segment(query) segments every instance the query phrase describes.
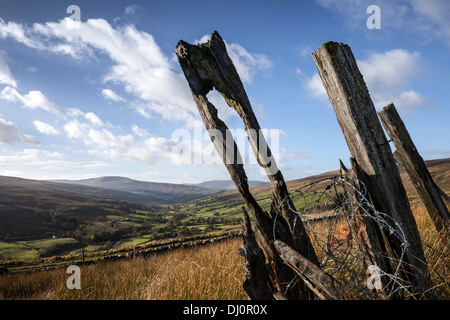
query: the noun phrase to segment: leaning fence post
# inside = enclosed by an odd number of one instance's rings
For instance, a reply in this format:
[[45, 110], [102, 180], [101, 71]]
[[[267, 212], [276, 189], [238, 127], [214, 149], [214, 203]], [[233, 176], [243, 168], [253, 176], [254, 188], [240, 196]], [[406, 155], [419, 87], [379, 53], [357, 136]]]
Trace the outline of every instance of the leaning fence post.
[[[405, 234], [408, 245], [406, 252], [406, 262], [403, 266], [406, 270], [402, 275], [404, 279], [413, 284], [415, 291], [420, 294], [430, 289], [432, 285], [418, 231], [397, 166], [379, 120], [374, 106], [364, 81], [350, 47], [344, 44], [329, 41], [325, 43], [312, 54], [320, 76], [334, 110], [352, 156], [357, 162], [366, 175], [368, 180], [364, 182], [369, 190], [374, 207], [379, 211], [387, 214], [397, 221]], [[391, 245], [397, 253], [402, 249], [393, 241]]]
[[443, 201], [439, 189], [433, 180], [422, 158], [416, 148], [407, 130], [405, 125], [393, 104], [390, 104], [378, 113], [382, 123], [396, 148], [394, 156], [398, 163], [405, 168], [424, 204], [438, 232], [440, 232], [444, 235], [449, 231], [450, 217], [447, 207]]
[[[281, 260], [274, 244], [274, 237], [293, 246], [314, 263], [318, 262], [317, 258], [302, 222], [297, 220], [295, 214], [285, 206], [280, 209], [283, 219], [275, 221], [260, 207], [249, 190], [247, 178], [239, 153], [236, 143], [231, 136], [229, 141], [219, 137], [227, 137], [228, 126], [219, 118], [217, 110], [207, 97], [208, 92], [215, 88], [224, 98], [228, 105], [236, 111], [244, 122], [250, 144], [261, 167], [265, 169], [274, 189], [273, 203], [272, 208], [282, 203], [288, 195], [287, 189], [283, 176], [277, 167], [273, 156], [268, 147], [267, 154], [263, 154], [260, 147], [267, 147], [264, 136], [260, 134], [260, 127], [254, 114], [240, 78], [228, 54], [223, 40], [218, 33], [214, 32], [208, 42], [203, 44], [192, 45], [180, 40], [176, 47], [176, 52], [180, 65], [187, 80], [195, 103], [217, 151], [222, 156], [222, 160], [238, 190], [255, 218], [255, 227], [261, 247], [268, 257], [270, 270], [277, 276], [271, 278], [275, 296], [279, 296], [288, 289], [296, 274]], [[293, 285], [294, 290], [288, 290], [287, 294], [288, 298], [310, 297], [311, 291], [302, 282]], [[217, 131], [217, 135], [212, 134]]]

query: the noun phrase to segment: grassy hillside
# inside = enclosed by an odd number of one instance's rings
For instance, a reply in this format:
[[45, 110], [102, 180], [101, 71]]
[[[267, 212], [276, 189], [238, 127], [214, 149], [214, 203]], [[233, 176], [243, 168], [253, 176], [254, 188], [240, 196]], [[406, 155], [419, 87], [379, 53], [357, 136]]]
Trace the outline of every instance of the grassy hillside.
[[[217, 209], [221, 212], [232, 212], [239, 205], [243, 205], [244, 203], [239, 193], [235, 190], [230, 190], [218, 194], [197, 199], [189, 202], [203, 208], [208, 208], [213, 211]], [[425, 162], [436, 184], [450, 196], [450, 158], [445, 159], [431, 160]], [[307, 184], [330, 177], [335, 176], [339, 174], [339, 170], [335, 170], [317, 175], [311, 176], [305, 178], [286, 181], [288, 189], [291, 192]], [[251, 187], [251, 191], [260, 204], [266, 208], [271, 202], [270, 198], [272, 191], [272, 187], [269, 183], [263, 185]], [[400, 167], [400, 174], [407, 194], [412, 204], [420, 203], [421, 201], [407, 173]], [[319, 187], [328, 183], [328, 181], [317, 185]]]
[[[244, 276], [243, 272], [244, 258], [238, 254], [238, 248], [243, 244], [241, 239], [232, 239], [227, 241], [199, 247], [177, 249], [154, 255], [147, 259], [138, 257], [109, 262], [102, 262], [81, 266], [81, 290], [68, 290], [66, 286], [67, 276], [65, 268], [22, 274], [14, 274], [7, 276], [0, 276], [0, 299], [55, 299], [118, 300], [131, 299], [136, 300], [163, 299], [172, 300], [176, 299], [209, 300], [223, 299], [232, 300], [249, 299], [242, 287]], [[448, 247], [438, 242], [434, 229], [423, 205], [413, 206], [413, 213], [417, 222], [424, 246], [425, 254], [436, 294], [443, 299], [450, 299], [450, 265], [448, 261]]]
[[[82, 195], [59, 190], [38, 189], [31, 183], [29, 188], [24, 187], [24, 183], [16, 186], [6, 185], [5, 178], [0, 186], [0, 260], [44, 257], [55, 254], [79, 253], [81, 247], [87, 251], [132, 246], [165, 238], [186, 237], [217, 232], [239, 230], [242, 218], [240, 208], [244, 203], [238, 191], [225, 191], [184, 202], [167, 205], [147, 205]], [[428, 167], [436, 182], [443, 190], [450, 194], [450, 158], [426, 162]], [[271, 202], [272, 188], [270, 184], [250, 188], [258, 201], [266, 210]], [[319, 175], [287, 182], [288, 189], [292, 191], [314, 181], [336, 175], [338, 170]], [[420, 199], [406, 173], [401, 170], [401, 174], [407, 193], [413, 204], [419, 203]], [[139, 185], [132, 181], [128, 181], [136, 191]], [[115, 178], [109, 179], [118, 183], [119, 179]], [[101, 183], [108, 183], [105, 178]]]

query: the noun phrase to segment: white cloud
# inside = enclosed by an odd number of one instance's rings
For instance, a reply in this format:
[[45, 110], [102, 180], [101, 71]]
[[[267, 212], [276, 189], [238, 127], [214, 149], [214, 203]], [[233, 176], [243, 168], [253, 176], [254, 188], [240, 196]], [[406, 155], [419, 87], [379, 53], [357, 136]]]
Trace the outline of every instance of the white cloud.
[[64, 125], [64, 129], [67, 134], [69, 138], [76, 139], [83, 141], [85, 145], [91, 146], [102, 149], [105, 148], [126, 148], [131, 147], [135, 142], [135, 138], [131, 135], [120, 135], [116, 136], [110, 131], [106, 129], [100, 129], [100, 130], [93, 128], [91, 123], [82, 123], [77, 120], [72, 120]]
[[327, 94], [322, 82], [322, 81], [318, 73], [316, 73], [311, 77], [305, 80], [305, 87], [311, 94], [314, 98], [325, 99], [327, 99]]
[[142, 137], [148, 136], [150, 134], [147, 131], [147, 130], [141, 128], [136, 125], [133, 125], [132, 127], [132, 131], [139, 136]]
[[55, 135], [59, 134], [59, 130], [50, 125], [45, 123], [38, 120], [34, 121], [33, 122], [33, 123], [36, 129], [43, 134], [48, 135]]
[[272, 62], [266, 55], [255, 53], [249, 53], [245, 48], [240, 45], [236, 43], [227, 44], [227, 50], [230, 57], [231, 58], [242, 81], [247, 83], [251, 83], [254, 77], [258, 72], [270, 70], [273, 66]]
[[103, 122], [95, 113], [91, 112], [84, 113], [84, 112], [76, 108], [69, 108], [66, 110], [66, 114], [71, 117], [76, 118], [81, 117], [87, 120], [92, 124], [99, 127], [103, 126], [104, 124]]
[[15, 153], [14, 155], [4, 155], [0, 156], [0, 166], [8, 166], [12, 164], [17, 167], [18, 166], [24, 165], [28, 167], [33, 166], [39, 168], [39, 170], [52, 170], [60, 168], [66, 168], [73, 163], [69, 162], [71, 161], [63, 160], [67, 158], [67, 155], [63, 153], [55, 151], [44, 150], [36, 149], [24, 149], [23, 151]]
[[109, 100], [116, 102], [125, 102], [125, 99], [113, 91], [109, 89], [103, 89], [102, 92], [102, 97], [103, 95], [104, 99]]
[[54, 113], [59, 113], [59, 107], [54, 103], [48, 100], [46, 96], [40, 91], [29, 91], [29, 94], [22, 95], [14, 88], [6, 86], [0, 94], [0, 99], [2, 99], [11, 102], [21, 102], [25, 108], [36, 109], [42, 109], [49, 112]]
[[10, 22], [6, 23], [1, 17], [0, 19], [0, 38], [4, 39], [9, 37], [13, 38], [18, 42], [35, 49], [43, 49], [45, 48], [42, 43], [38, 40], [33, 39], [27, 35], [29, 29], [20, 24], [14, 22]]
[[407, 114], [413, 111], [425, 108], [435, 104], [424, 96], [414, 91], [401, 91], [397, 96], [393, 96], [386, 94], [378, 98], [382, 99], [377, 101], [377, 109], [381, 109], [382, 107], [386, 106], [390, 103], [393, 103], [397, 109], [405, 114]]
[[[369, 90], [370, 95], [376, 108], [380, 109], [390, 103], [394, 103], [399, 111], [407, 113], [417, 109], [425, 108], [431, 106], [433, 103], [416, 91], [411, 90], [407, 90], [410, 80], [421, 73], [424, 69], [421, 63], [419, 52], [412, 52], [402, 49], [395, 49], [380, 53], [372, 53], [365, 59], [356, 61]], [[305, 89], [315, 98], [324, 99], [328, 99], [325, 88], [317, 72], [311, 77], [303, 77]]]
[[[17, 41], [32, 48], [69, 56], [84, 62], [97, 54], [104, 54], [109, 57], [112, 63], [108, 71], [103, 77], [103, 83], [109, 82], [122, 86], [127, 93], [133, 95], [135, 99], [128, 105], [144, 117], [160, 116], [165, 120], [178, 122], [191, 123], [200, 118], [187, 84], [184, 75], [174, 70], [179, 70], [177, 63], [164, 54], [151, 34], [138, 30], [132, 25], [113, 27], [105, 19], [90, 19], [86, 21], [74, 21], [66, 17], [58, 22], [36, 23], [29, 27], [20, 24], [0, 21], [0, 38], [11, 37]], [[227, 46], [230, 55], [241, 77], [244, 82], [251, 82], [257, 72], [269, 70], [272, 66], [272, 62], [264, 55], [249, 52], [239, 44], [233, 43]], [[105, 98], [115, 101], [122, 101], [123, 98], [106, 89], [102, 93]], [[137, 8], [131, 5], [126, 12], [130, 13]]]
[[91, 112], [87, 112], [89, 113], [84, 114], [84, 117], [88, 120], [93, 124], [97, 126], [102, 126], [104, 125], [102, 120], [95, 114]]
[[6, 62], [9, 59], [4, 51], [0, 51], [0, 84], [3, 84], [8, 85], [13, 87], [17, 87], [17, 83], [10, 71], [9, 67]]
[[25, 143], [26, 144], [39, 144], [39, 142], [33, 137], [29, 135], [23, 133], [18, 129], [14, 123], [7, 121], [4, 117], [0, 115], [0, 143], [5, 144]]
[[67, 109], [67, 116], [74, 118], [68, 121], [64, 126], [64, 130], [68, 137], [76, 142], [79, 141], [89, 148], [86, 153], [108, 159], [118, 160], [144, 162], [148, 164], [155, 165], [162, 161], [173, 162], [171, 152], [177, 142], [161, 137], [151, 137], [147, 131], [134, 124], [131, 129], [137, 137], [130, 134], [118, 134], [104, 128], [99, 128], [99, 124], [103, 124], [103, 122], [99, 117], [92, 113], [85, 113], [78, 109], [74, 108]]
[[366, 59], [356, 61], [365, 80], [369, 85], [371, 90], [380, 91], [388, 91], [397, 90], [403, 88], [410, 78], [418, 74], [422, 68], [420, 62], [420, 52], [411, 52], [401, 49], [395, 49], [381, 53], [371, 53]]
[[[44, 37], [40, 40], [51, 39], [55, 41], [62, 41], [62, 43], [71, 47], [77, 56], [84, 55], [88, 57], [95, 52], [104, 53], [110, 58], [113, 63], [108, 73], [104, 75], [103, 81], [122, 85], [127, 92], [134, 95], [139, 102], [137, 105], [144, 106], [144, 110], [148, 113], [161, 115], [167, 120], [188, 121], [198, 117], [195, 106], [183, 75], [173, 71], [175, 66], [161, 50], [151, 34], [137, 30], [134, 26], [113, 28], [109, 23], [102, 19], [91, 19], [86, 22], [75, 23], [69, 19], [64, 19], [57, 23], [51, 22], [44, 24], [33, 24], [34, 37]], [[169, 105], [173, 114], [179, 114], [184, 116], [174, 118], [165, 111]], [[104, 94], [111, 98], [107, 90]]]
[[420, 60], [420, 52], [411, 52], [401, 49], [396, 49], [380, 53], [372, 53], [366, 59], [357, 61], [358, 65], [366, 83], [376, 108], [380, 109], [392, 102], [395, 104], [397, 109], [402, 112], [408, 113], [414, 110], [429, 107], [433, 103], [419, 93], [412, 90], [407, 90], [410, 80], [421, 73], [424, 70]]

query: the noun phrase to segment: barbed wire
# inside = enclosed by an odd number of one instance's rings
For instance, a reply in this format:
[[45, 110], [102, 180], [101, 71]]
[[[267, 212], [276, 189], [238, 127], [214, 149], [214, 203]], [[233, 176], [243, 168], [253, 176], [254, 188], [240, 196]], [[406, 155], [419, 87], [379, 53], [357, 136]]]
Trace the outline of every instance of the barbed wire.
[[[293, 230], [299, 225], [298, 218], [302, 221], [318, 259], [318, 266], [326, 273], [331, 276], [361, 299], [390, 299], [394, 298], [417, 299], [417, 290], [412, 283], [405, 279], [404, 274], [405, 268], [413, 269], [414, 267], [406, 262], [406, 251], [409, 245], [402, 226], [390, 216], [382, 212], [376, 210], [368, 199], [367, 190], [363, 182], [355, 178], [350, 178], [344, 175], [338, 175], [317, 180], [292, 191], [280, 204], [274, 218], [273, 236], [276, 240], [276, 226], [282, 207], [286, 207], [295, 214]], [[361, 220], [365, 223], [372, 223], [380, 232], [383, 237], [387, 237], [399, 244], [400, 252], [388, 253], [389, 249], [376, 253], [366, 249], [366, 243], [362, 243], [358, 227], [361, 227]], [[389, 266], [389, 272], [384, 271], [377, 266], [368, 262], [384, 260]], [[299, 279], [296, 275], [286, 287], [286, 291], [291, 289]]]

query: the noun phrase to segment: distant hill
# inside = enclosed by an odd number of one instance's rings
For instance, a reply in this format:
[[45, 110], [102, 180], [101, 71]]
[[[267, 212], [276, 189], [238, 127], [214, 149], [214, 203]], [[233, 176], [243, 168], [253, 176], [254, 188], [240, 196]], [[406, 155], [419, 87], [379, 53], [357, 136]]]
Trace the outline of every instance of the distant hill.
[[31, 180], [29, 186], [25, 186], [26, 179], [0, 177], [0, 239], [21, 239], [49, 237], [81, 229], [88, 225], [93, 225], [101, 221], [107, 221], [106, 216], [111, 214], [123, 216], [129, 215], [131, 209], [138, 210], [144, 209], [144, 205], [140, 205], [132, 202], [116, 200], [70, 192], [48, 188], [51, 184], [44, 183], [44, 187], [36, 187], [40, 184]]
[[[158, 216], [161, 212], [167, 214], [169, 205], [202, 197], [217, 192], [217, 190], [196, 186], [138, 181], [121, 177], [106, 177], [74, 181], [46, 181], [0, 176], [0, 248], [2, 240], [47, 238], [67, 236], [76, 237], [84, 241], [97, 237], [120, 237], [131, 232], [137, 228], [145, 230], [150, 230], [152, 226], [161, 222]], [[137, 215], [136, 212], [145, 212], [146, 217]], [[111, 220], [117, 220], [111, 226]]]
[[[207, 188], [214, 189], [222, 191], [229, 190], [235, 190], [236, 188], [232, 180], [212, 180], [210, 181], [206, 181], [201, 183], [195, 184], [196, 186], [205, 187]], [[269, 183], [267, 182], [249, 180], [248, 183], [250, 187], [255, 186], [263, 185]]]
[[[125, 177], [109, 176], [78, 180], [55, 180], [61, 187], [65, 185], [70, 185], [70, 190], [74, 189], [74, 186], [78, 186], [78, 192], [83, 192], [83, 187], [94, 188], [100, 188], [105, 197], [142, 203], [165, 204], [175, 203], [190, 200], [212, 194], [217, 192], [217, 190], [201, 186], [179, 184], [163, 183], [159, 183], [135, 180]], [[90, 192], [93, 189], [85, 189]]]

